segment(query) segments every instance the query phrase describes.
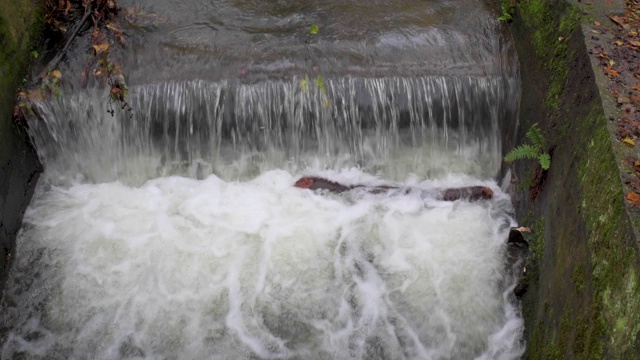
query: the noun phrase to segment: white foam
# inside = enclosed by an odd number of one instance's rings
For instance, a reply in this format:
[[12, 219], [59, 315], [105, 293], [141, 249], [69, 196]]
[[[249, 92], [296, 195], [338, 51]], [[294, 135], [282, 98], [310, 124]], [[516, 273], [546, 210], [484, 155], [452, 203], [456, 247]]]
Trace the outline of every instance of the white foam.
[[[412, 179], [395, 185], [420, 186], [424, 191], [402, 195], [343, 194], [321, 194], [292, 187], [297, 177], [285, 171], [269, 171], [248, 182], [226, 182], [214, 176], [202, 180], [174, 177], [155, 179], [135, 188], [115, 182], [95, 185], [78, 184], [67, 187], [52, 187], [42, 182], [25, 217], [25, 226], [18, 239], [18, 254], [2, 304], [1, 324], [10, 330], [1, 335], [3, 360], [22, 355], [29, 357], [117, 359], [122, 358], [299, 358], [317, 358], [516, 359], [522, 354], [522, 320], [507, 295], [511, 292], [504, 282], [504, 250], [510, 207], [508, 199], [493, 182], [485, 182], [497, 193], [494, 201], [466, 202], [442, 202], [428, 197], [441, 187], [477, 184], [470, 178], [456, 177], [428, 182]], [[361, 182], [380, 184], [381, 180], [356, 170], [316, 172], [350, 184]]]

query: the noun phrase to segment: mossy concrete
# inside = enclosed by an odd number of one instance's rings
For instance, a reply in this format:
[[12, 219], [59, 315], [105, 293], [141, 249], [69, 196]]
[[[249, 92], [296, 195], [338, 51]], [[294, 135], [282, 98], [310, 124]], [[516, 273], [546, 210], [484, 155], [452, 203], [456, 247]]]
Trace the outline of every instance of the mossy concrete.
[[30, 0], [0, 0], [0, 165], [0, 294], [11, 260], [14, 256], [15, 237], [20, 228], [23, 214], [29, 202], [39, 174], [42, 168], [25, 129], [16, 126], [12, 120], [12, 110], [15, 99], [15, 90], [25, 73], [28, 62], [28, 54], [38, 26], [38, 7]]
[[[553, 156], [551, 165], [539, 196], [532, 203], [527, 190], [514, 185], [511, 189], [520, 223], [532, 227], [532, 234], [528, 239], [535, 250], [529, 257], [526, 278], [529, 288], [523, 299], [528, 359], [640, 359], [640, 259], [636, 236], [637, 213], [630, 212], [625, 202], [621, 171], [625, 150], [612, 135], [613, 126], [608, 114], [614, 110], [607, 91], [598, 85], [603, 83], [597, 64], [588, 54], [589, 22], [595, 20], [605, 23], [607, 12], [621, 9], [622, 3], [617, 0], [595, 6], [563, 0], [518, 0], [516, 4], [512, 29], [521, 64], [523, 94], [521, 106], [519, 135], [516, 144], [524, 141], [524, 133], [536, 121], [543, 130]], [[530, 177], [536, 164], [532, 162], [520, 162], [511, 167], [517, 179]]]

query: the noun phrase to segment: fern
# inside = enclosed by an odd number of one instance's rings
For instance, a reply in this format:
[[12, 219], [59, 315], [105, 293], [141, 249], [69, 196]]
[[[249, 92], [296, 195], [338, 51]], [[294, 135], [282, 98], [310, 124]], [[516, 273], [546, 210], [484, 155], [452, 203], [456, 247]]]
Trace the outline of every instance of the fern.
[[530, 143], [521, 145], [513, 149], [506, 154], [504, 158], [505, 162], [512, 162], [516, 160], [527, 159], [536, 159], [543, 170], [548, 170], [550, 166], [551, 158], [550, 154], [544, 152], [546, 148], [544, 137], [539, 127], [534, 123], [525, 135]]
[[527, 159], [537, 159], [539, 156], [539, 152], [537, 148], [533, 146], [528, 144], [524, 144], [517, 147], [508, 152], [503, 159], [507, 162], [512, 162], [516, 160]]
[[539, 150], [544, 152], [545, 146], [546, 148], [544, 138], [541, 131], [535, 122], [527, 132], [525, 136], [530, 140], [531, 144]]
[[551, 159], [550, 154], [546, 153], [545, 153], [538, 155], [538, 160], [540, 165], [543, 170], [548, 170], [550, 166]]

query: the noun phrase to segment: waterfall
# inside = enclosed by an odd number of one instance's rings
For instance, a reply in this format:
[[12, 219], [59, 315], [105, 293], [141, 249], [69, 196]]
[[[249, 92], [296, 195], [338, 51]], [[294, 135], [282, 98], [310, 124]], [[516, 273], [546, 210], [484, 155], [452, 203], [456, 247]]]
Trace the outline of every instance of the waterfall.
[[[138, 14], [121, 24], [128, 44], [119, 54], [129, 82], [126, 106], [110, 102], [107, 90], [90, 82], [84, 89], [74, 77], [85, 64], [80, 45], [62, 65], [61, 95], [35, 101], [28, 128], [45, 168], [17, 240], [16, 257], [0, 302], [0, 359], [444, 359], [513, 360], [523, 355], [523, 321], [513, 291], [516, 281], [506, 242], [510, 228], [516, 226], [510, 199], [494, 179], [500, 167], [503, 135], [516, 128], [520, 97], [518, 65], [510, 40], [494, 18], [495, 3], [471, 0], [416, 2], [306, 0], [269, 2], [246, 0], [160, 0], [135, 8]], [[444, 201], [445, 189], [482, 185], [494, 193], [490, 199]], [[294, 187], [301, 176], [318, 176], [352, 188], [342, 193]], [[305, 37], [310, 22], [321, 24], [316, 38]]]
[[[139, 183], [161, 175], [178, 174], [201, 178], [212, 173], [224, 178], [245, 178], [270, 168], [300, 169], [318, 161], [324, 166], [358, 166], [370, 172], [382, 171], [388, 177], [397, 178], [407, 173], [434, 177], [453, 170], [486, 178], [497, 174], [501, 153], [500, 130], [503, 122], [513, 120], [517, 107], [517, 81], [506, 77], [432, 76], [417, 78], [349, 78], [324, 80], [322, 89], [313, 80], [303, 87], [300, 79], [249, 84], [223, 82], [187, 81], [135, 86], [130, 89], [129, 100], [132, 110], [117, 108], [116, 117], [107, 113], [108, 99], [106, 94], [97, 91], [66, 96], [37, 104], [37, 112], [45, 121], [34, 120], [34, 137], [41, 156], [50, 169], [68, 175], [71, 171], [96, 182], [126, 179]], [[414, 152], [410, 163], [401, 163], [406, 152]]]

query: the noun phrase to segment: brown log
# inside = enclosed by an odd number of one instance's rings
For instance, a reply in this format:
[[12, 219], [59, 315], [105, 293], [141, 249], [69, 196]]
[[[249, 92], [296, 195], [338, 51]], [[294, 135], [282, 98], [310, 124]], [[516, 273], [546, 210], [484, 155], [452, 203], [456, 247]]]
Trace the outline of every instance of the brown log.
[[[398, 187], [385, 185], [368, 187], [363, 185], [356, 185], [348, 186], [319, 177], [301, 177], [294, 185], [299, 188], [314, 190], [328, 190], [336, 193], [340, 193], [358, 188], [362, 188], [369, 192], [376, 194], [398, 189]], [[443, 190], [442, 195], [442, 200], [447, 201], [454, 201], [460, 199], [479, 200], [492, 199], [493, 195], [493, 191], [489, 187], [479, 186], [471, 186], [473, 187], [453, 188]]]
[[479, 200], [492, 199], [493, 195], [493, 191], [489, 187], [479, 186], [471, 186], [473, 187], [453, 188], [444, 190], [442, 194], [442, 199], [446, 201], [454, 201], [460, 199]]
[[304, 189], [317, 190], [323, 189], [328, 190], [332, 192], [339, 193], [350, 190], [354, 187], [345, 186], [336, 182], [330, 181], [326, 179], [318, 177], [304, 177], [300, 179], [295, 183], [296, 187]]

